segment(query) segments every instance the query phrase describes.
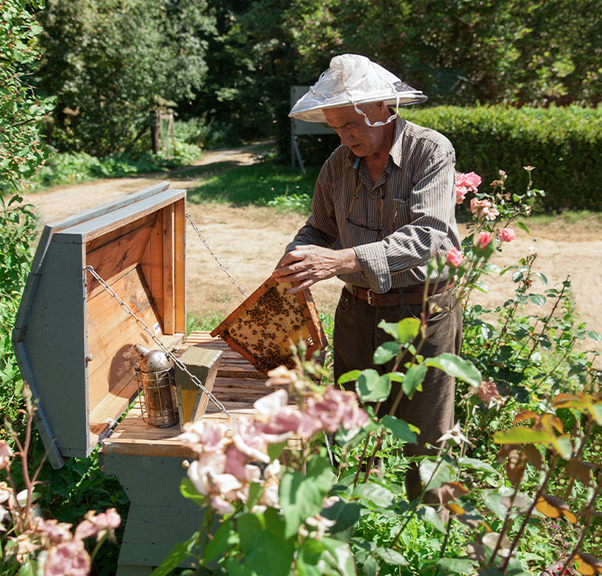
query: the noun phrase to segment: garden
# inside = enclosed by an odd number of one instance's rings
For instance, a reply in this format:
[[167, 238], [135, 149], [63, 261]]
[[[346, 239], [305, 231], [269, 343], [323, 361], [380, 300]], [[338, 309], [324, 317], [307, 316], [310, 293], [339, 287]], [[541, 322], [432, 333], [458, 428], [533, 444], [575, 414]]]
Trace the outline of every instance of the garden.
[[[232, 430], [202, 420], [183, 433], [181, 443], [199, 455], [182, 474], [181, 493], [199, 507], [199, 524], [152, 574], [313, 575], [471, 575], [602, 574], [602, 463], [601, 335], [582, 316], [596, 305], [595, 287], [576, 271], [551, 268], [543, 242], [547, 226], [560, 235], [565, 227], [592, 241], [599, 230], [600, 111], [585, 102], [595, 90], [594, 74], [569, 107], [508, 107], [502, 103], [480, 106], [466, 88], [445, 100], [447, 82], [456, 87], [463, 77], [438, 75], [430, 52], [424, 54], [432, 68], [408, 68], [431, 84], [441, 105], [407, 113], [407, 118], [445, 132], [457, 149], [457, 214], [463, 237], [462, 248], [430, 263], [432, 271], [453, 268], [465, 328], [461, 355], [421, 356], [423, 340], [438, 324], [431, 319], [442, 311], [424, 302], [421, 317], [381, 326], [391, 339], [376, 351], [373, 369], [348, 374], [333, 383], [329, 349], [324, 363], [304, 359], [302, 346], [292, 346], [296, 366], [272, 371], [270, 381], [279, 388], [256, 402], [256, 420], [235, 422]], [[93, 14], [86, 3], [49, 2], [45, 14], [41, 3], [10, 0], [2, 8], [3, 91], [0, 95], [0, 247], [0, 414], [0, 574], [115, 574], [129, 501], [118, 481], [102, 470], [97, 449], [88, 459], [70, 458], [61, 469], [51, 469], [34, 423], [35, 401], [18, 368], [10, 335], [45, 215], [37, 200], [54, 210], [52, 196], [68, 190], [88, 190], [94, 206], [106, 200], [92, 192], [95, 181], [126, 193], [166, 179], [187, 191], [188, 210], [206, 233], [218, 257], [249, 291], [269, 275], [292, 234], [307, 216], [321, 155], [333, 142], [299, 141], [304, 156], [317, 159], [304, 174], [289, 168], [282, 144], [261, 144], [252, 149], [247, 166], [224, 160], [208, 164], [209, 132], [229, 138], [238, 122], [243, 133], [252, 121], [252, 113], [227, 127], [223, 120], [242, 98], [220, 87], [214, 124], [192, 119], [176, 122], [176, 144], [167, 155], [143, 150], [142, 142], [153, 133], [147, 112], [157, 103], [148, 100], [143, 118], [124, 129], [126, 117], [135, 117], [135, 90], [142, 95], [154, 79], [142, 76], [130, 92], [102, 105], [69, 77], [59, 90], [54, 38], [60, 34], [93, 35], [92, 24], [118, 40], [129, 33], [109, 1]], [[165, 12], [144, 12], [142, 1], [122, 4], [142, 23], [161, 22], [148, 39], [136, 38], [148, 50], [183, 26], [182, 50], [201, 49], [192, 39], [214, 34], [208, 44], [232, 46], [221, 63], [243, 62], [241, 49], [266, 1], [241, 14], [210, 3], [201, 17], [193, 3], [169, 3]], [[446, 447], [438, 456], [406, 457], [402, 446], [415, 442], [418, 430], [391, 415], [375, 417], [379, 404], [391, 396], [398, 403], [419, 393], [428, 369], [442, 370], [456, 378], [456, 425], [445, 434]], [[243, 298], [190, 230], [187, 249], [195, 251], [188, 278], [188, 331], [214, 328]], [[358, 51], [369, 36], [360, 26], [352, 36], [353, 9], [327, 4], [286, 8], [276, 38], [296, 16], [308, 24], [297, 40], [312, 48], [305, 61], [319, 67], [319, 52], [355, 40]], [[521, 98], [558, 94], [588, 62], [587, 56], [568, 62], [568, 50], [545, 77], [533, 58], [523, 65]], [[217, 62], [200, 50], [195, 71], [182, 67], [179, 88], [168, 97], [179, 102], [182, 115], [207, 99], [196, 72], [216, 81]], [[334, 307], [340, 286], [334, 280], [315, 290], [323, 325], [331, 341]], [[470, 24], [484, 39], [483, 75], [491, 75], [503, 47], [487, 42], [487, 6], [479, 6], [481, 19]], [[507, 1], [500, 16], [505, 36], [519, 39], [505, 54], [525, 53], [526, 28], [516, 37], [516, 5]], [[412, 465], [418, 466], [424, 489], [437, 497], [433, 503], [407, 499], [403, 477]], [[250, 87], [278, 92], [273, 69]], [[541, 93], [528, 95], [529, 72], [538, 70]], [[231, 242], [235, 230], [256, 237], [242, 249]], [[417, 34], [433, 24], [416, 4]], [[26, 78], [39, 65], [48, 71], [33, 88]], [[529, 18], [557, 21], [543, 8], [534, 6]], [[76, 70], [90, 65], [83, 51], [69, 61]], [[264, 101], [276, 123], [283, 101]], [[252, 50], [275, 56], [274, 44], [258, 42]], [[111, 46], [83, 43], [100, 54], [114, 54]], [[591, 34], [584, 4], [577, 22]], [[64, 201], [55, 217], [60, 218], [76, 211]], [[356, 394], [345, 392], [337, 385], [355, 380]], [[582, 245], [573, 267], [587, 267]], [[467, 14], [455, 6], [458, 25], [467, 25]], [[375, 49], [375, 57], [386, 52], [387, 34]], [[375, 368], [393, 362], [393, 371], [383, 375]], [[577, 26], [567, 26], [566, 38], [575, 40]], [[111, 77], [97, 65], [100, 85]], [[484, 99], [488, 82], [474, 82]], [[175, 73], [163, 68], [157, 82]], [[280, 137], [277, 129], [258, 138]], [[265, 251], [260, 260], [244, 253]], [[131, 139], [129, 148], [110, 145]], [[131, 53], [145, 63], [150, 54]], [[234, 27], [236, 17], [250, 28]], [[166, 39], [162, 55], [172, 49]], [[292, 436], [302, 441], [287, 447]]]

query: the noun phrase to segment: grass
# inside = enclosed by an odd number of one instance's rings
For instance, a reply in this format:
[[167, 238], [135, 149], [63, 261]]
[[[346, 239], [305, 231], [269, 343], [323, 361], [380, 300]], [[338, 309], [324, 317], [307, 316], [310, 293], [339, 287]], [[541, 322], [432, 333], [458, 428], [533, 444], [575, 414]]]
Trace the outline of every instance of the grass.
[[[228, 203], [242, 206], [247, 205], [256, 205], [260, 206], [271, 205], [281, 209], [290, 209], [304, 213], [308, 212], [308, 202], [304, 197], [311, 199], [319, 168], [308, 169], [305, 175], [298, 171], [294, 171], [291, 167], [278, 164], [273, 160], [269, 160], [252, 165], [239, 167], [235, 170], [224, 170], [205, 177], [188, 189], [187, 200], [193, 204], [199, 204], [207, 201]], [[193, 171], [186, 171], [186, 177], [195, 176]]]

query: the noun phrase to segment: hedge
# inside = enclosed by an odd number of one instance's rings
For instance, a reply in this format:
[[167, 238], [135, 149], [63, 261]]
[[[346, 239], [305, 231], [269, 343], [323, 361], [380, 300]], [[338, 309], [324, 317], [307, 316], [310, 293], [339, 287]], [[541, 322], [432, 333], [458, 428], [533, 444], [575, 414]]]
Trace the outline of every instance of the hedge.
[[536, 209], [546, 212], [557, 212], [569, 209], [580, 210], [602, 211], [602, 108], [597, 109], [574, 106], [566, 108], [509, 108], [501, 106], [485, 106], [470, 108], [456, 107], [408, 108], [400, 110], [403, 117], [420, 125], [430, 127], [446, 135], [455, 146], [457, 158], [457, 170], [464, 172], [476, 171], [488, 183], [498, 178], [500, 168], [508, 174], [507, 186], [510, 191], [523, 192], [529, 178], [523, 166], [533, 166], [534, 187], [545, 191], [546, 195]]
[[[475, 172], [482, 176], [486, 184], [498, 179], [501, 168], [508, 174], [507, 186], [509, 191], [524, 192], [529, 178], [523, 166], [535, 166], [532, 176], [535, 188], [544, 190], [546, 195], [533, 210], [550, 213], [571, 210], [602, 211], [602, 107], [597, 109], [574, 106], [566, 108], [508, 108], [503, 106], [457, 107], [444, 106], [428, 108], [415, 106], [401, 109], [401, 116], [415, 123], [435, 129], [448, 137], [456, 149], [458, 171]], [[298, 141], [304, 161], [308, 165], [320, 165], [339, 143], [337, 135], [299, 136]], [[290, 145], [290, 131], [282, 151], [287, 152]], [[290, 156], [285, 156], [286, 161], [290, 162]]]

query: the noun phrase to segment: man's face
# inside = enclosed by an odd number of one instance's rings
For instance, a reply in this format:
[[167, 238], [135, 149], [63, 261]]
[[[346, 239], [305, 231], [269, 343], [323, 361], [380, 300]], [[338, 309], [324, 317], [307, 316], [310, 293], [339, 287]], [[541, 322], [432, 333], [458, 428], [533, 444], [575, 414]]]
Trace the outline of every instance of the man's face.
[[[343, 107], [323, 110], [327, 124], [336, 131], [340, 138], [342, 144], [348, 146], [357, 157], [365, 157], [384, 152], [388, 153], [391, 144], [389, 130], [384, 127], [371, 127], [366, 124], [363, 115], [357, 113], [353, 106]], [[384, 104], [381, 108], [377, 103], [376, 105], [366, 105], [360, 107], [368, 117], [371, 123], [384, 120], [390, 115]]]

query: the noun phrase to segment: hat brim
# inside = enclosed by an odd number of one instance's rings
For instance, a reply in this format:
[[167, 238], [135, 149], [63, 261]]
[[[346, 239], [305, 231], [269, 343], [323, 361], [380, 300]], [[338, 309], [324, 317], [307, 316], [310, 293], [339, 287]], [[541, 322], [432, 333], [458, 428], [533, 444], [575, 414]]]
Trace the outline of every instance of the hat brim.
[[428, 97], [419, 91], [407, 92], [399, 94], [398, 98], [391, 98], [391, 92], [389, 91], [381, 96], [373, 94], [368, 98], [363, 99], [359, 99], [353, 102], [349, 101], [325, 103], [321, 103], [311, 102], [310, 92], [303, 96], [295, 105], [289, 114], [289, 117], [308, 122], [321, 123], [325, 122], [323, 110], [380, 102], [384, 102], [386, 106], [392, 107], [413, 105], [422, 103], [428, 100]]

